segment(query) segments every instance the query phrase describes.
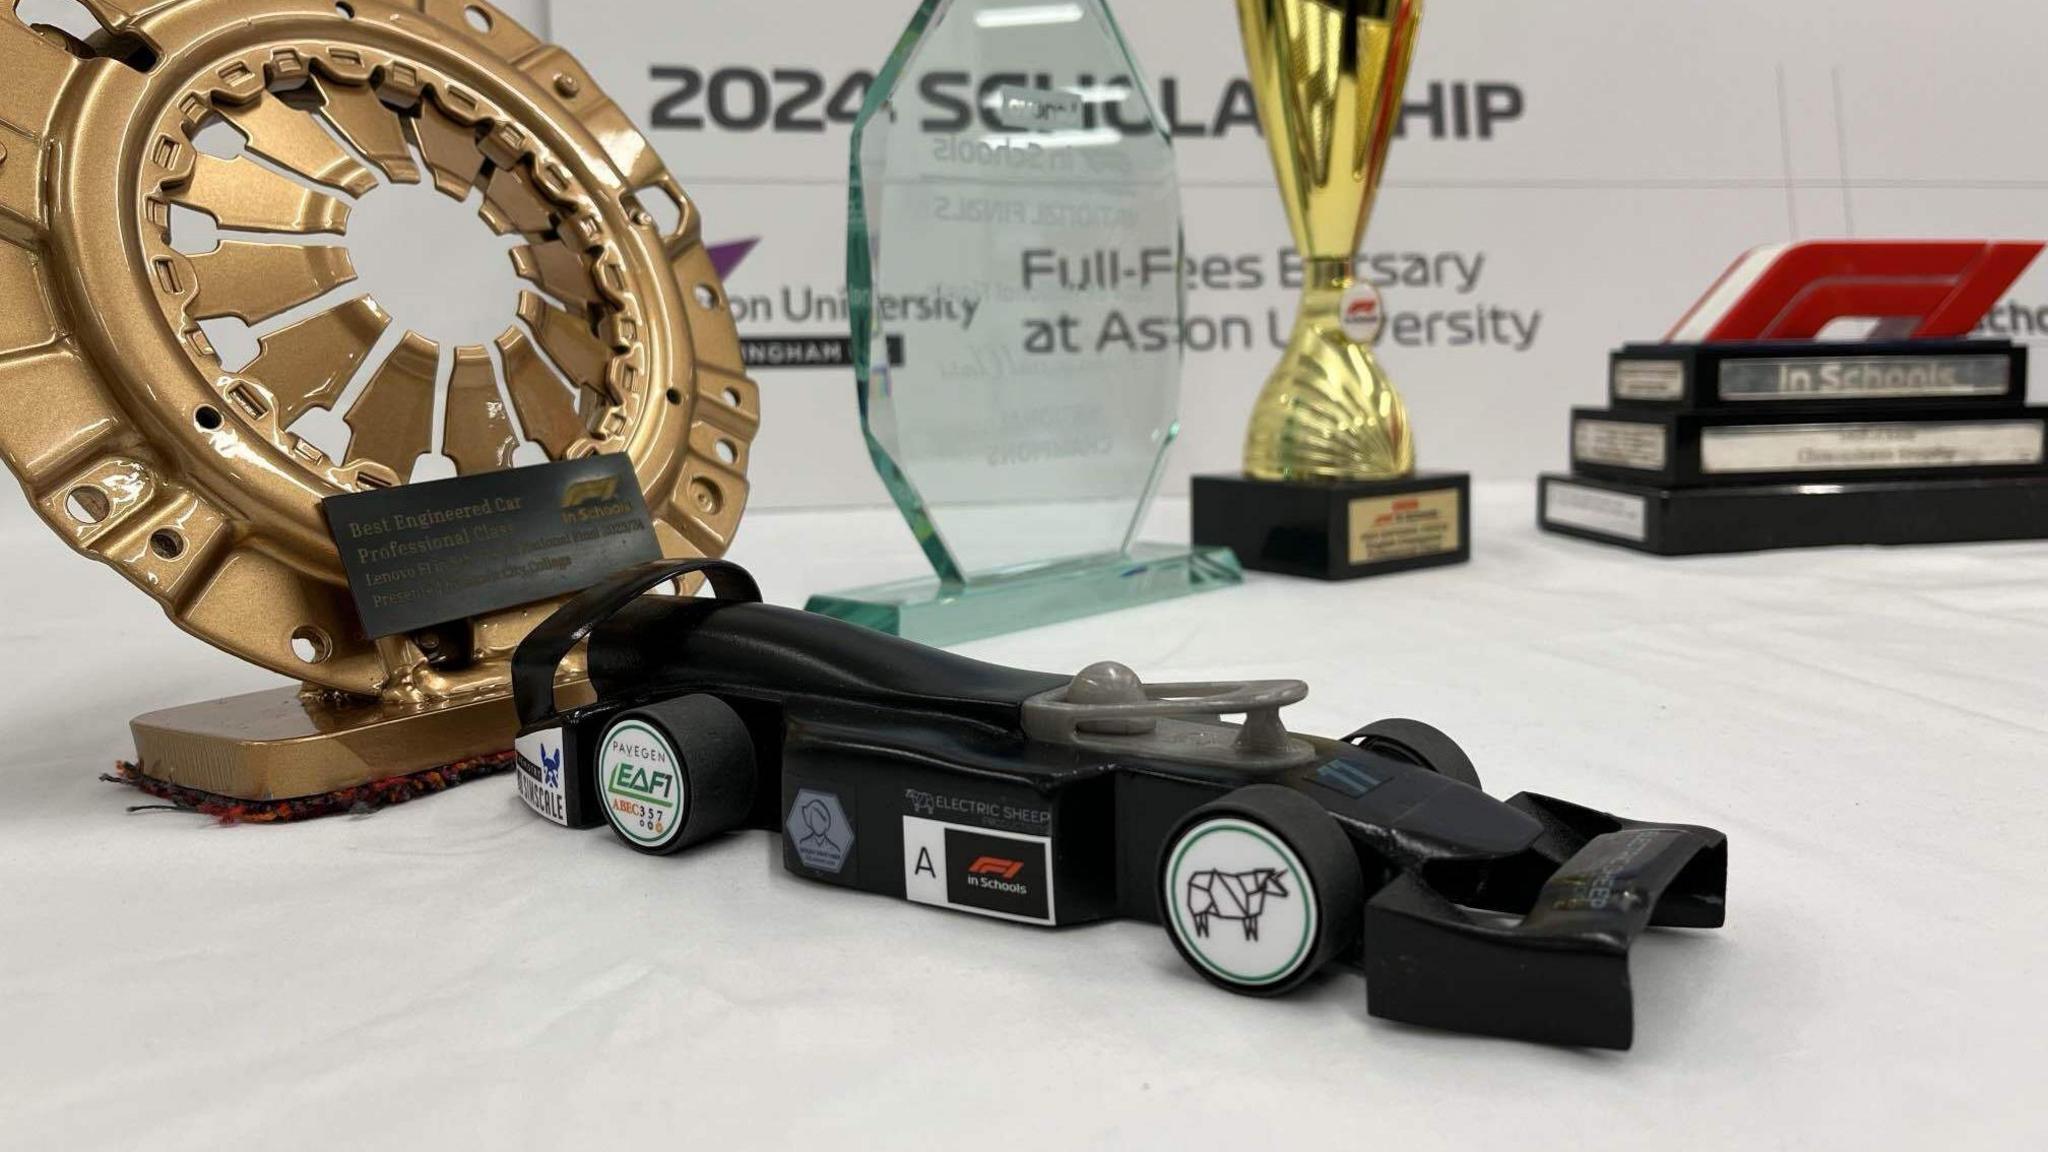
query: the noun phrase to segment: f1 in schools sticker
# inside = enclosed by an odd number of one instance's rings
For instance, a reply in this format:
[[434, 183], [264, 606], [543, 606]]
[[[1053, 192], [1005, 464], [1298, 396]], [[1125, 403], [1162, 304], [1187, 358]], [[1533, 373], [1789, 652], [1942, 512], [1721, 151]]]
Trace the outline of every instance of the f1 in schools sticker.
[[906, 815], [903, 819], [905, 895], [910, 900], [1003, 919], [1040, 924], [1056, 924], [1048, 838], [947, 824]]
[[687, 800], [677, 755], [667, 738], [647, 723], [630, 718], [613, 725], [607, 732], [599, 757], [599, 780], [601, 799], [614, 826], [633, 843], [657, 848], [669, 842], [682, 828]]

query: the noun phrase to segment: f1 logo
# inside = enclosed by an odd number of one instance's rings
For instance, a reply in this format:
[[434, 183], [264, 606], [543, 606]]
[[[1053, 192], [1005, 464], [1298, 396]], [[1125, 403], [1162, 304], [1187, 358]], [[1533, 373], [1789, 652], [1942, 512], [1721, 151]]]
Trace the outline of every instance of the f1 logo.
[[1339, 323], [1343, 334], [1354, 343], [1367, 346], [1377, 344], [1385, 323], [1384, 308], [1378, 291], [1371, 283], [1357, 283], [1347, 289], [1340, 300]]
[[1736, 262], [1666, 337], [1672, 343], [1813, 339], [1838, 320], [1869, 319], [1879, 321], [1871, 335], [1888, 339], [1937, 339], [1966, 337], [2044, 248], [2041, 242], [1829, 241], [1796, 243], [1755, 249]]
[[1000, 877], [1005, 880], [1014, 880], [1024, 867], [1023, 862], [992, 856], [984, 855], [977, 858], [970, 866], [968, 870], [969, 875], [991, 875]]

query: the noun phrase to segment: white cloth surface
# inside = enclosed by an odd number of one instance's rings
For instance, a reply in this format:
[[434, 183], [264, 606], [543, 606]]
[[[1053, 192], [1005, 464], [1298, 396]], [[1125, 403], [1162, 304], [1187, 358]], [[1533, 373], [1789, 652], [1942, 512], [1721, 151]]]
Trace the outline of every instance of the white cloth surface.
[[[1436, 722], [1469, 748], [1495, 795], [1532, 789], [1635, 817], [1713, 824], [1730, 834], [1729, 925], [1719, 933], [1650, 933], [1634, 956], [1638, 1042], [1631, 1053], [1571, 1051], [1394, 1025], [1367, 1016], [1362, 976], [1340, 970], [1279, 1001], [1218, 993], [1186, 969], [1159, 928], [1131, 923], [1043, 931], [812, 885], [782, 872], [774, 838], [751, 832], [662, 861], [630, 853], [606, 832], [566, 833], [527, 814], [502, 776], [372, 816], [285, 827], [221, 827], [195, 815], [126, 811], [143, 797], [95, 779], [126, 747], [133, 713], [275, 683], [180, 633], [113, 573], [76, 558], [23, 513], [0, 528], [6, 670], [0, 692], [0, 1148], [787, 1148], [2037, 1148], [2048, 1146], [2048, 847], [2048, 544], [1822, 551], [1668, 562], [1537, 533], [1527, 484], [1483, 489], [1471, 566], [1338, 586], [1254, 576], [1245, 588], [978, 643], [973, 656], [1059, 671], [1114, 657], [1152, 678], [1302, 676], [1315, 688], [1290, 725], [1335, 735], [1382, 715]], [[751, 517], [736, 551], [777, 602], [917, 571], [920, 562], [893, 512]], [[1172, 538], [1185, 506], [1165, 504], [1155, 536]]]

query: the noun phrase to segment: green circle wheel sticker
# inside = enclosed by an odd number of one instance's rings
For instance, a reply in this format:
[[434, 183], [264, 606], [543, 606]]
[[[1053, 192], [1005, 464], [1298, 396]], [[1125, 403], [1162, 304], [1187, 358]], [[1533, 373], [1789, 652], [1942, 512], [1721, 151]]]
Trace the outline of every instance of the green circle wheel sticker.
[[608, 818], [621, 833], [636, 844], [658, 848], [673, 839], [683, 825], [687, 800], [678, 757], [667, 737], [645, 722], [625, 719], [607, 730], [599, 758], [599, 787]]
[[1216, 977], [1238, 986], [1259, 987], [1289, 978], [1311, 954], [1317, 925], [1316, 897], [1300, 859], [1285, 843], [1264, 827], [1241, 818], [1219, 817], [1194, 826], [1175, 845], [1166, 873], [1162, 899], [1168, 904], [1171, 927], [1191, 957]]

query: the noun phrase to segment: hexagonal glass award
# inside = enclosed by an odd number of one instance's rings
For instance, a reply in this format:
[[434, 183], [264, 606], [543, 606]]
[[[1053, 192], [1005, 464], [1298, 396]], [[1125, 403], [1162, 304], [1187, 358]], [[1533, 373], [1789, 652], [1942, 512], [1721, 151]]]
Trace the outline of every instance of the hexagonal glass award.
[[1180, 202], [1172, 146], [1117, 24], [1101, 0], [925, 0], [869, 94], [852, 136], [848, 282], [863, 430], [875, 465], [936, 572], [932, 577], [812, 598], [810, 609], [940, 644], [1065, 620], [1241, 581], [1229, 551], [1144, 544], [1136, 539], [1177, 431], [1184, 293]]

